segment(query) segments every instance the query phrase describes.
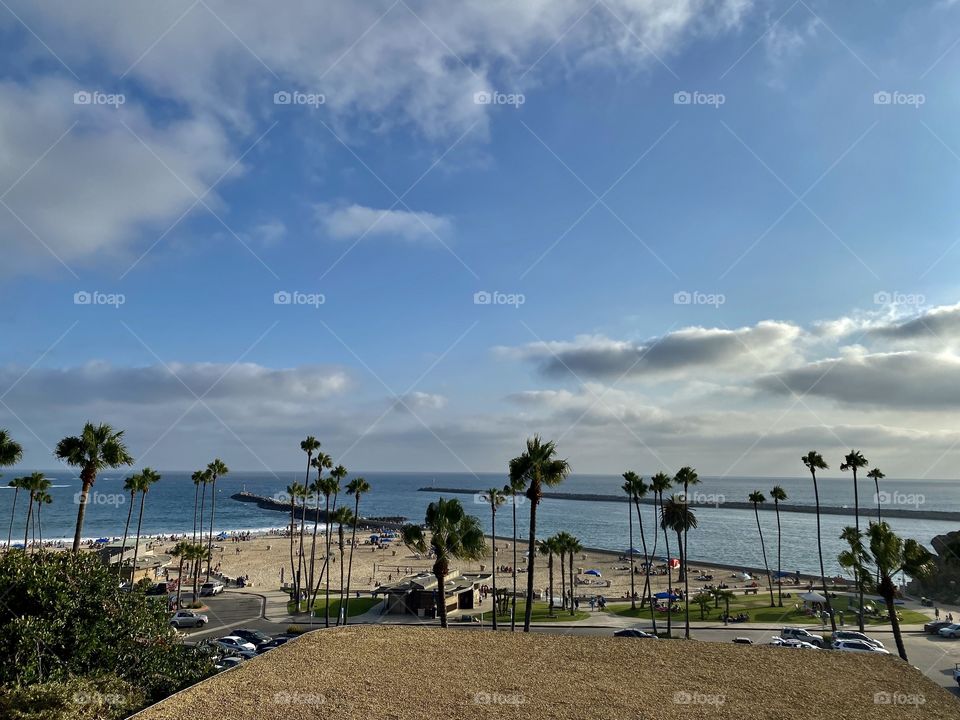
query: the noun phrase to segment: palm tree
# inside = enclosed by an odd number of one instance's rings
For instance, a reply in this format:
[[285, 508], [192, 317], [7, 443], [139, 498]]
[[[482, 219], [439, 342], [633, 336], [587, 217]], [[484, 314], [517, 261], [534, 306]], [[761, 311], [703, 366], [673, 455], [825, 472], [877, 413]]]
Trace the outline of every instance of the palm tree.
[[[344, 525], [353, 522], [353, 513], [349, 507], [340, 506], [328, 520], [328, 524], [333, 523], [337, 523], [340, 576], [340, 598], [338, 618], [336, 624], [340, 626], [342, 618], [345, 623], [345, 608], [343, 596], [344, 584], [344, 554], [345, 550], [344, 545]], [[329, 606], [329, 591], [327, 597], [327, 603]], [[330, 574], [328, 570], [328, 579]]]
[[[196, 542], [197, 538], [198, 520], [198, 512], [200, 493], [200, 487], [203, 483], [205, 492], [206, 474], [206, 470], [197, 470], [192, 474], [191, 478], [195, 486], [195, 497], [193, 521], [193, 530], [192, 541]], [[202, 512], [199, 521], [202, 525]]]
[[672, 638], [672, 613], [669, 609], [673, 600], [672, 583], [672, 573], [669, 542], [668, 526], [664, 525], [664, 509], [663, 492], [672, 487], [672, 480], [664, 472], [659, 472], [651, 478], [651, 483], [656, 493], [659, 504], [659, 512], [658, 525], [663, 531], [665, 541], [666, 559], [666, 565], [668, 580], [668, 591], [667, 636]]
[[532, 615], [536, 548], [536, 517], [537, 507], [542, 497], [542, 486], [554, 487], [563, 481], [570, 473], [570, 466], [567, 461], [555, 458], [556, 448], [553, 442], [542, 442], [538, 435], [527, 440], [525, 452], [509, 462], [509, 474], [511, 481], [522, 479], [526, 480], [527, 488], [525, 496], [531, 502], [527, 565], [527, 583], [524, 625], [523, 632], [529, 632]]
[[[157, 472], [146, 466], [138, 476], [137, 490], [140, 494], [140, 504], [137, 529], [137, 537], [134, 551], [133, 562], [131, 570], [131, 585], [136, 573], [136, 566], [139, 548], [139, 542], [141, 533], [142, 521], [146, 495], [151, 485], [157, 482], [161, 479], [161, 475]], [[209, 557], [208, 559], [208, 580], [209, 578]], [[209, 544], [208, 546], [208, 555], [209, 553]]]
[[[330, 584], [329, 558], [332, 535], [332, 525], [330, 519], [335, 510], [331, 510], [331, 498], [335, 499], [340, 490], [340, 482], [347, 474], [346, 468], [339, 464], [331, 471], [330, 476], [320, 481], [320, 490], [325, 497], [326, 511], [326, 552], [324, 565], [321, 574], [326, 573], [326, 594], [325, 627], [329, 627], [329, 606]], [[313, 599], [310, 604], [311, 609], [319, 590], [319, 583], [315, 590]]]
[[299, 568], [294, 566], [294, 541], [296, 517], [296, 502], [300, 492], [301, 484], [294, 482], [286, 488], [286, 494], [290, 501], [290, 512], [289, 553], [292, 589], [291, 598], [296, 604], [296, 612], [299, 612], [301, 600], [301, 592]]
[[782, 597], [782, 582], [781, 549], [782, 545], [781, 538], [781, 529], [779, 505], [780, 502], [787, 500], [787, 492], [780, 486], [776, 484], [771, 491], [771, 497], [774, 501], [777, 524], [777, 536], [778, 540], [777, 549], [777, 575], [778, 597], [778, 606], [783, 608]]
[[352, 518], [352, 534], [349, 563], [347, 575], [346, 592], [346, 604], [347, 608], [344, 623], [347, 624], [349, 616], [349, 610], [350, 590], [352, 574], [352, 567], [354, 551], [356, 544], [356, 538], [357, 526], [360, 520], [359, 511], [359, 504], [361, 495], [369, 492], [371, 488], [368, 482], [362, 477], [357, 477], [350, 481], [347, 486], [346, 490], [348, 494], [353, 496], [355, 500], [355, 505]]
[[827, 611], [831, 620], [832, 631], [836, 633], [836, 623], [833, 613], [829, 595], [827, 589], [822, 547], [820, 508], [816, 471], [821, 470], [827, 470], [828, 466], [819, 452], [812, 450], [800, 458], [812, 475], [815, 496], [817, 531], [817, 537], [821, 582], [824, 596], [826, 601]]
[[[583, 546], [575, 536], [567, 534], [563, 541], [566, 546], [569, 567], [571, 594], [569, 611], [571, 616], [575, 616], [576, 611], [575, 602], [575, 586], [573, 564], [575, 554], [583, 551]], [[529, 605], [528, 603], [528, 617], [529, 615]]]
[[[859, 469], [868, 466], [868, 461], [859, 450], [851, 450], [851, 452], [844, 457], [844, 461], [840, 466], [841, 471], [852, 470], [853, 480], [855, 508], [855, 528], [858, 533], [860, 532], [859, 516], [859, 507], [857, 473]], [[858, 623], [860, 633], [864, 632], [863, 594], [865, 594], [861, 582], [858, 591]]]
[[715, 608], [719, 608], [719, 603], [723, 598], [724, 589], [718, 587], [714, 587], [714, 588], [708, 591], [710, 595], [713, 599]]
[[19, 478], [20, 486], [29, 493], [28, 506], [28, 511], [25, 523], [24, 542], [24, 549], [27, 550], [30, 530], [33, 519], [33, 504], [35, 501], [37, 493], [46, 491], [50, 486], [50, 481], [45, 478], [41, 472], [34, 472], [30, 475]]
[[[689, 588], [687, 564], [689, 560], [688, 535], [688, 527], [684, 527], [683, 536], [682, 570], [684, 584], [686, 637], [689, 637]], [[695, 470], [688, 466], [684, 466], [676, 474], [674, 481], [683, 486], [683, 496], [684, 510], [689, 510], [689, 487], [700, 483], [699, 477]]]
[[126, 519], [120, 555], [117, 565], [118, 572], [118, 576], [122, 576], [122, 571], [130, 522], [131, 520], [133, 507], [135, 503], [135, 497], [138, 490], [140, 479], [138, 473], [125, 478], [123, 489], [130, 494], [128, 510], [128, 514]]
[[427, 507], [424, 526], [430, 537], [428, 542], [424, 529], [419, 526], [410, 524], [403, 526], [401, 534], [403, 542], [417, 552], [426, 553], [431, 549], [435, 559], [432, 569], [437, 581], [437, 600], [442, 628], [447, 628], [445, 578], [449, 571], [451, 560], [476, 561], [482, 558], [486, 552], [484, 536], [478, 520], [474, 517], [466, 514], [458, 499], [445, 500], [441, 498]]
[[512, 550], [513, 556], [512, 567], [511, 632], [515, 631], [516, 616], [517, 576], [517, 496], [526, 490], [526, 478], [510, 478], [502, 493], [505, 497], [509, 497], [512, 508]]
[[185, 541], [179, 541], [170, 552], [171, 556], [178, 558], [178, 576], [176, 599], [175, 604], [177, 609], [180, 609], [183, 583], [183, 568], [187, 553], [187, 548], [190, 544]]
[[881, 513], [881, 497], [879, 487], [879, 480], [884, 478], [885, 474], [878, 468], [873, 468], [867, 473], [867, 477], [873, 479], [875, 483], [875, 494], [877, 506], [877, 514], [878, 522], [882, 522]]
[[308, 485], [299, 484], [297, 499], [300, 503], [300, 522], [299, 539], [297, 559], [298, 558], [297, 571], [301, 585], [306, 581], [308, 600], [308, 607], [307, 612], [312, 613], [313, 602], [309, 599], [310, 593], [309, 577], [307, 577], [307, 566], [305, 552], [305, 541], [304, 539], [307, 504], [312, 492]]
[[216, 482], [219, 477], [225, 476], [229, 473], [229, 469], [221, 459], [217, 458], [206, 466], [211, 478], [211, 512], [207, 547], [208, 549], [206, 580], [209, 581], [211, 571], [212, 553], [212, 543], [215, 514], [216, 488]]
[[76, 554], [79, 550], [89, 491], [94, 485], [98, 472], [105, 468], [115, 468], [132, 465], [134, 461], [123, 441], [123, 430], [117, 431], [107, 424], [94, 425], [87, 422], [80, 436], [69, 436], [59, 440], [54, 455], [68, 465], [80, 468], [81, 488], [75, 533], [72, 550]]
[[553, 536], [555, 548], [555, 551], [559, 557], [559, 562], [561, 574], [561, 609], [566, 609], [566, 574], [565, 570], [566, 546], [565, 538], [568, 533], [560, 532]]
[[[672, 487], [672, 480], [665, 472], [657, 472], [651, 479], [651, 484], [650, 488], [654, 495], [654, 527], [659, 528], [659, 518], [662, 511], [664, 493]], [[652, 556], [656, 555], [659, 532], [655, 532], [654, 545]], [[669, 562], [669, 548], [667, 548], [667, 557]]]
[[700, 593], [694, 598], [694, 602], [699, 606], [701, 618], [702, 622], [705, 618], [705, 614], [709, 609], [711, 596], [706, 593]]
[[[42, 527], [41, 516], [41, 510], [43, 505], [52, 503], [52, 497], [46, 489], [40, 489], [35, 494], [34, 500], [37, 504], [37, 510], [36, 521], [39, 543], [38, 547], [41, 552], [43, 549]], [[50, 480], [46, 480], [47, 484], [49, 485]]]
[[[490, 488], [483, 496], [484, 501], [488, 503], [491, 509], [492, 534], [492, 580], [494, 604], [496, 604], [497, 590], [496, 582], [497, 572], [497, 547], [496, 524], [496, 513], [499, 507], [505, 503], [506, 499], [502, 491], [496, 488]], [[492, 630], [496, 631], [498, 627], [496, 607], [494, 607], [494, 611], [492, 617]], [[551, 557], [551, 582], [552, 580], [552, 555]]]
[[628, 523], [630, 566], [630, 588], [631, 608], [632, 612], [636, 610], [635, 588], [635, 563], [633, 539], [633, 529], [632, 525], [633, 509], [632, 505], [636, 495], [636, 489], [638, 484], [642, 483], [642, 479], [633, 471], [628, 471], [623, 473], [624, 483], [620, 488], [628, 495]]
[[[310, 465], [317, 470], [316, 480], [309, 486], [311, 494], [316, 498], [314, 523], [311, 542], [310, 560], [307, 583], [308, 588], [314, 587], [316, 538], [318, 528], [320, 505], [320, 499], [323, 494], [323, 485], [322, 476], [323, 470], [332, 468], [332, 459], [328, 454], [320, 452], [310, 461]], [[315, 449], [320, 447], [318, 441]], [[312, 440], [309, 436], [306, 440]], [[303, 448], [304, 443], [300, 443]], [[309, 473], [307, 482], [309, 483]]]
[[759, 491], [755, 491], [749, 494], [749, 501], [753, 504], [760, 541], [765, 570], [767, 578], [770, 598], [770, 607], [775, 607], [775, 602], [773, 592], [772, 581], [770, 575], [760, 521], [759, 516], [758, 505], [767, 501], [763, 493]]
[[[666, 534], [668, 530], [673, 530], [677, 535], [680, 558], [680, 566], [685, 568], [685, 549], [682, 539], [689, 529], [697, 528], [698, 522], [694, 513], [689, 508], [684, 498], [672, 496], [664, 505], [661, 511], [661, 524]], [[685, 590], [684, 597], [687, 610], [685, 617], [685, 638], [689, 639], [690, 635], [689, 628], [689, 597]], [[668, 606], [668, 636], [670, 631], [670, 619], [671, 613]], [[672, 588], [668, 588], [669, 597], [668, 604], [672, 603]], [[668, 585], [669, 583], [669, 567], [668, 569]]]
[[548, 558], [549, 585], [548, 592], [549, 592], [548, 609], [550, 615], [553, 616], [554, 602], [553, 603], [554, 593], [554, 566], [555, 544], [555, 535], [538, 542], [538, 553]]
[[197, 543], [189, 543], [185, 551], [184, 558], [191, 563], [191, 572], [193, 580], [193, 602], [197, 603], [199, 599], [199, 577], [203, 561], [207, 555], [207, 549], [202, 542]]
[[[656, 619], [653, 605], [652, 588], [650, 581], [650, 574], [651, 558], [648, 554], [640, 506], [640, 500], [644, 497], [651, 488], [638, 477], [638, 481], [634, 487], [633, 500], [637, 515], [644, 557], [645, 575], [644, 591], [641, 600], [641, 607], [643, 607], [644, 603], [649, 602], [653, 632], [656, 633]], [[631, 555], [633, 549], [631, 543]]]
[[[22, 458], [22, 448], [20, 444], [13, 440], [9, 433], [6, 429], [0, 428], [0, 467], [12, 466], [18, 464]], [[8, 536], [7, 549], [10, 550], [12, 539], [12, 533], [16, 503], [18, 494], [20, 488], [16, 480], [12, 480], [8, 482], [8, 486], [14, 488], [15, 492], [13, 504], [11, 511], [11, 518]]]

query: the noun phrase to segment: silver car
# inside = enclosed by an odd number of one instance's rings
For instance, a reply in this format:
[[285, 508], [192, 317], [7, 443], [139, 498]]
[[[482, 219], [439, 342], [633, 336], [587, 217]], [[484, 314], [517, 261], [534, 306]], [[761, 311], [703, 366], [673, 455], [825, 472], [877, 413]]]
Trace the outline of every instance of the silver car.
[[191, 628], [202, 627], [209, 622], [208, 615], [200, 614], [186, 610], [181, 610], [171, 616], [169, 623], [172, 627], [179, 628]]

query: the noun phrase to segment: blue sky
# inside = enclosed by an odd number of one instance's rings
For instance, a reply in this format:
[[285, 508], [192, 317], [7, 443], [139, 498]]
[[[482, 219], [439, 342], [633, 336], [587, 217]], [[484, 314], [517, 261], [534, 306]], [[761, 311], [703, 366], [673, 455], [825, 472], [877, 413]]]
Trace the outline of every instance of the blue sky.
[[[29, 466], [48, 467], [52, 444], [90, 418], [126, 428], [134, 455], [155, 467], [187, 469], [219, 454], [239, 469], [299, 467], [298, 439], [311, 432], [348, 465], [366, 469], [497, 471], [534, 431], [560, 439], [562, 452], [583, 472], [653, 471], [689, 463], [710, 474], [795, 473], [810, 446], [835, 454], [853, 445], [901, 476], [947, 476], [960, 436], [949, 429], [960, 377], [956, 199], [960, 174], [957, 7], [952, 1], [905, 7], [896, 2], [765, 2], [760, 0], [463, 2], [288, 3], [268, 14], [255, 4], [205, 2], [10, 4], [0, 11], [0, 236], [4, 239], [0, 422], [25, 444]], [[323, 297], [323, 304], [275, 304], [278, 291]], [[306, 104], [276, 104], [277, 92], [303, 93]], [[511, 304], [475, 304], [481, 291], [496, 292]], [[504, 103], [477, 103], [477, 93], [497, 93]], [[91, 304], [75, 304], [75, 293], [96, 293]]]

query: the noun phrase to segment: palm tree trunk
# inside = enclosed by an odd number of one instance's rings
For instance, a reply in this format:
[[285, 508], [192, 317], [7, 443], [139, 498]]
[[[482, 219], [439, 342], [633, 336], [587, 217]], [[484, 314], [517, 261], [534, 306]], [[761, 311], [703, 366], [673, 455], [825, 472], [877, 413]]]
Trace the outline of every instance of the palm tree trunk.
[[492, 630], [497, 631], [498, 627], [496, 602], [497, 602], [496, 582], [497, 570], [497, 547], [496, 524], [496, 497], [491, 497], [491, 503], [492, 525], [492, 579], [494, 607], [492, 619]]
[[571, 616], [575, 616], [576, 611], [575, 608], [575, 587], [573, 567], [574, 554], [571, 550], [568, 554], [571, 594], [569, 611]]
[[899, 620], [897, 616], [894, 601], [894, 587], [891, 578], [887, 577], [881, 579], [880, 593], [884, 598], [891, 624], [893, 633], [899, 656], [906, 662], [908, 659], [902, 636]]
[[28, 512], [25, 523], [24, 544], [24, 549], [25, 553], [28, 552], [29, 546], [29, 535], [32, 517], [34, 492], [31, 489], [29, 496]]
[[561, 610], [566, 609], [566, 583], [565, 560], [566, 552], [561, 549], [560, 556], [561, 586]]
[[133, 579], [136, 572], [136, 565], [138, 554], [140, 537], [146, 492], [140, 492], [141, 499], [138, 517], [137, 536], [131, 573], [131, 584], [133, 584]]
[[881, 511], [880, 495], [879, 486], [879, 478], [875, 478], [875, 483], [877, 503], [877, 515], [878, 523], [882, 522]]
[[[677, 539], [680, 564], [680, 569], [684, 574], [684, 581], [686, 581], [685, 566], [685, 550], [683, 538], [683, 535], [678, 529], [677, 534]], [[684, 595], [685, 607], [687, 612], [685, 614], [685, 639], [689, 639], [689, 617], [688, 613], [689, 607], [689, 599], [685, 590]], [[678, 574], [678, 583], [680, 579]]]
[[72, 551], [75, 555], [79, 551], [89, 492], [95, 481], [96, 477], [95, 471], [85, 467], [81, 473], [81, 477], [82, 485], [76, 523], [75, 534], [73, 542]]
[[135, 491], [131, 491], [130, 504], [128, 510], [128, 515], [126, 520], [122, 543], [120, 557], [118, 563], [118, 577], [122, 575], [122, 570], [126, 543], [128, 535], [128, 531], [132, 513], [133, 506], [135, 499]]
[[781, 527], [778, 501], [774, 499], [777, 523], [778, 539], [777, 568], [778, 603], [778, 607], [783, 607], [782, 598], [782, 575], [781, 558], [782, 542]]
[[359, 492], [355, 497], [355, 509], [353, 519], [352, 537], [351, 544], [345, 596], [347, 609], [344, 624], [348, 624], [347, 620], [349, 617], [349, 610], [350, 590], [352, 575], [352, 564], [356, 541], [356, 535], [359, 518], [358, 512], [359, 508]]
[[[301, 514], [300, 533], [298, 551], [298, 573], [300, 577], [306, 579], [307, 569], [304, 540], [305, 530], [305, 518], [307, 506], [307, 499], [306, 490], [304, 490], [303, 502], [301, 508]], [[312, 616], [312, 605], [306, 610]], [[309, 597], [309, 583], [308, 586], [308, 599]]]
[[[644, 556], [645, 568], [645, 578], [644, 595], [649, 603], [650, 609], [653, 632], [656, 633], [656, 620], [650, 580], [650, 559], [647, 552], [647, 548], [645, 540], [645, 534], [642, 522], [642, 515], [640, 511], [639, 497], [635, 502]], [[642, 599], [641, 606], [643, 605], [644, 600]]]
[[817, 530], [818, 552], [822, 587], [827, 609], [831, 622], [832, 631], [836, 633], [836, 624], [829, 595], [827, 589], [822, 549], [821, 530], [820, 507], [817, 481], [815, 473], [812, 471], [813, 480], [815, 495]]
[[549, 591], [550, 595], [549, 604], [549, 612], [551, 616], [553, 615], [554, 603], [554, 556], [552, 550], [548, 555], [549, 577]]
[[216, 492], [216, 477], [214, 477], [211, 487], [211, 513], [208, 537], [207, 552], [207, 562], [206, 581], [209, 582], [211, 572], [212, 554], [212, 535], [214, 527]]
[[531, 506], [527, 564], [527, 579], [526, 600], [523, 632], [529, 633], [532, 617], [536, 545], [536, 512], [540, 494], [539, 479], [535, 478], [531, 483]]
[[[203, 541], [202, 537], [203, 531], [203, 520], [205, 512], [205, 503], [206, 487], [207, 483], [203, 481], [203, 485], [201, 495], [200, 510], [198, 528], [198, 535], [199, 543], [202, 547]], [[202, 565], [202, 559], [198, 562]]]
[[8, 533], [8, 540], [6, 548], [8, 552], [11, 548], [12, 542], [12, 531], [14, 523], [15, 512], [18, 494], [19, 492], [19, 487], [15, 485], [15, 494], [14, 499], [11, 510], [11, 516]]
[[346, 616], [343, 599], [344, 577], [344, 533], [342, 523], [338, 524], [339, 553], [340, 561], [340, 583], [341, 599], [338, 614], [337, 625], [341, 625], [341, 616], [345, 624]]
[[311, 546], [309, 570], [307, 574], [307, 586], [312, 589], [315, 577], [315, 561], [316, 539], [319, 519], [320, 501], [320, 495], [318, 491], [316, 499], [315, 516], [311, 542]]
[[42, 551], [43, 550], [42, 527], [42, 518], [41, 514], [42, 506], [43, 502], [38, 502], [37, 515], [37, 525], [39, 544], [39, 550]]
[[199, 497], [200, 484], [198, 481], [195, 485], [195, 501], [193, 513], [193, 525], [192, 542], [196, 544], [197, 536], [197, 532], [198, 518], [197, 514]]
[[512, 581], [512, 589], [513, 593], [511, 603], [511, 632], [515, 632], [516, 616], [516, 601], [517, 589], [516, 585], [517, 551], [517, 541], [516, 492], [511, 496], [512, 500], [513, 524], [513, 538], [512, 536], [513, 548]]
[[770, 600], [770, 607], [775, 607], [775, 602], [773, 592], [772, 581], [770, 576], [762, 530], [759, 518], [758, 504], [754, 502], [755, 515], [760, 541], [765, 570], [767, 577]]
[[[668, 578], [667, 618], [667, 638], [672, 637], [672, 613], [671, 608], [673, 599], [672, 584], [672, 573], [669, 543], [669, 532], [667, 528], [663, 528], [664, 532], [666, 555], [666, 566]], [[662, 511], [662, 495], [661, 497], [661, 513]]]
[[630, 572], [630, 588], [631, 610], [636, 612], [635, 587], [635, 576], [634, 572], [635, 566], [633, 540], [632, 518], [633, 512], [628, 498], [628, 516], [629, 538]]
[[296, 604], [296, 608], [295, 612], [299, 612], [300, 601], [299, 588], [299, 580], [294, 563], [294, 539], [295, 517], [295, 498], [291, 495], [291, 517], [289, 539], [289, 554], [291, 575], [290, 580], [292, 587], [291, 598]]
[[[862, 578], [858, 578], [858, 593], [859, 607], [858, 618], [859, 632], [864, 633], [864, 622], [863, 599], [864, 591]], [[860, 537], [859, 510], [857, 471], [856, 467], [852, 467], [854, 485], [855, 505], [855, 525], [858, 538]]]
[[[330, 515], [329, 508], [330, 500], [329, 495], [326, 498], [326, 550], [325, 562], [329, 562], [331, 531]], [[326, 572], [326, 588], [325, 627], [329, 627], [329, 611], [330, 589], [330, 572]]]
[[176, 607], [179, 611], [181, 607], [181, 603], [183, 580], [183, 574], [184, 556], [182, 552], [179, 558], [178, 575], [176, 601]]
[[442, 628], [447, 628], [448, 624], [446, 607], [445, 586], [445, 576], [448, 569], [443, 561], [438, 558], [434, 565], [434, 573], [438, 583], [437, 588], [437, 607], [440, 618]]

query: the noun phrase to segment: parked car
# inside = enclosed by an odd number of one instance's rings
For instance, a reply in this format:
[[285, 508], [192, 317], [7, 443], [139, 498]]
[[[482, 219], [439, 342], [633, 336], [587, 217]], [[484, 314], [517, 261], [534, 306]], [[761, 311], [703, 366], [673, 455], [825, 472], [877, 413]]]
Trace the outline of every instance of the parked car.
[[860, 640], [839, 640], [832, 644], [832, 649], [849, 652], [871, 652], [883, 654], [890, 654], [886, 649], [879, 648], [868, 642]]
[[293, 638], [293, 636], [282, 634], [276, 636], [270, 641], [258, 647], [257, 649], [258, 655], [276, 648], [284, 644]]
[[642, 630], [630, 628], [632, 629], [625, 629], [619, 630], [614, 633], [614, 637], [626, 637], [635, 638], [658, 639], [657, 635]]
[[938, 634], [943, 637], [954, 639], [960, 638], [960, 624], [956, 623], [952, 623], [938, 630]]
[[752, 639], [745, 637], [735, 637], [732, 642], [738, 644], [743, 644], [750, 645], [754, 644]]
[[255, 653], [256, 649], [252, 643], [248, 642], [237, 636], [225, 636], [215, 640], [214, 644], [223, 649], [237, 652], [244, 651]]
[[821, 648], [809, 642], [792, 639], [786, 639], [778, 637], [775, 637], [771, 639], [770, 645], [795, 649], [811, 649], [818, 650]]
[[780, 638], [790, 640], [797, 640], [809, 643], [819, 648], [824, 647], [824, 640], [822, 636], [812, 634], [807, 629], [792, 627], [782, 628], [780, 634]]
[[202, 584], [200, 590], [200, 596], [213, 596], [222, 593], [225, 587], [223, 583], [218, 581], [208, 582]]
[[253, 644], [258, 648], [262, 645], [266, 644], [272, 641], [272, 637], [260, 631], [252, 629], [241, 628], [232, 631], [231, 635], [242, 639]]
[[879, 648], [884, 649], [884, 646], [882, 642], [857, 631], [852, 631], [840, 630], [833, 633], [833, 638], [835, 641], [840, 640], [858, 640], [870, 643]]
[[934, 620], [925, 624], [923, 628], [925, 633], [932, 634], [938, 634], [940, 629], [948, 626], [952, 623], [948, 621], [942, 620]]
[[170, 619], [169, 624], [173, 627], [178, 628], [189, 628], [202, 627], [209, 622], [208, 616], [204, 614], [200, 614], [187, 610], [181, 610], [173, 614]]
[[245, 660], [238, 656], [225, 656], [215, 663], [214, 667], [218, 672], [238, 666]]

